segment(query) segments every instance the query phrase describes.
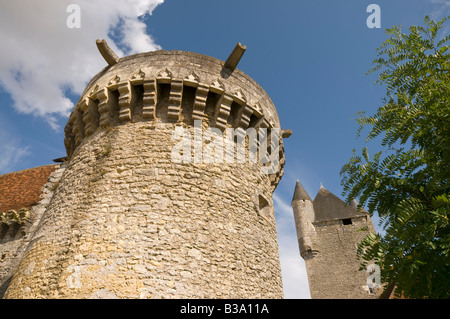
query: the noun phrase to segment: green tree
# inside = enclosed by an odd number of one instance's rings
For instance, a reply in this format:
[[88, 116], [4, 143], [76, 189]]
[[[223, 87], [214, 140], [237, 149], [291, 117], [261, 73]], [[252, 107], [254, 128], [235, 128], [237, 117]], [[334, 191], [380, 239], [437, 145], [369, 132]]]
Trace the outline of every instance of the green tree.
[[395, 286], [395, 294], [410, 298], [450, 298], [450, 233], [449, 222], [450, 200], [450, 83], [449, 79], [450, 59], [449, 36], [443, 37], [443, 26], [449, 17], [437, 22], [426, 16], [424, 26], [410, 26], [408, 34], [403, 33], [399, 25], [386, 30], [388, 37], [377, 50], [377, 57], [373, 62], [373, 68], [367, 73], [378, 72], [377, 83], [386, 87], [386, 95], [381, 106], [374, 115], [368, 116], [363, 112], [358, 113], [359, 135], [367, 128], [366, 141], [381, 142], [381, 150], [370, 157], [366, 146], [359, 157], [354, 150], [349, 162], [341, 168], [343, 193], [348, 200], [358, 198], [361, 206], [366, 205], [370, 214], [377, 212], [386, 234], [370, 234], [359, 245], [358, 253], [362, 260], [361, 268], [365, 268], [368, 263], [375, 262], [380, 266], [385, 292]]

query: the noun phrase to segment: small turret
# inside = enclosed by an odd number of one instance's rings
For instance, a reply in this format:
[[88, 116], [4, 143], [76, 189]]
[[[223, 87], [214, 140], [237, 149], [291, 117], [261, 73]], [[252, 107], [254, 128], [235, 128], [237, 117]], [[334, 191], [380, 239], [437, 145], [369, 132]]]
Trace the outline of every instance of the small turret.
[[328, 299], [333, 298], [345, 299], [352, 298], [377, 298], [377, 294], [367, 286], [367, 272], [360, 270], [360, 261], [357, 256], [358, 244], [371, 232], [375, 231], [369, 214], [354, 200], [347, 204], [328, 190], [322, 184], [313, 202], [300, 183], [297, 181], [292, 204], [301, 256], [304, 260], [312, 299], [324, 298]]
[[314, 218], [314, 212], [313, 203], [311, 199], [299, 181], [297, 180], [295, 189], [293, 199], [291, 204], [293, 208], [294, 218], [296, 226], [298, 241], [301, 256], [304, 258], [313, 251], [312, 242], [311, 238], [315, 231], [313, 224]]
[[293, 198], [292, 202], [299, 200], [307, 200], [311, 201], [311, 199], [299, 181], [300, 180], [297, 180]]

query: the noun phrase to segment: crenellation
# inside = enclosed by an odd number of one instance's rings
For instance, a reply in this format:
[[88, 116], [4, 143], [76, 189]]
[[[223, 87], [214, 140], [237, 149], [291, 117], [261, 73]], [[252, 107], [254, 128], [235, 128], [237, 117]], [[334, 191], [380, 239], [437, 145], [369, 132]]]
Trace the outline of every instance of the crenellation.
[[117, 90], [121, 79], [118, 75], [115, 75], [114, 77], [109, 80], [107, 84], [107, 88], [113, 91]]
[[144, 93], [143, 94], [143, 104], [142, 115], [144, 119], [153, 120], [155, 117], [155, 112], [157, 100], [156, 81], [155, 79], [145, 79], [143, 82]]
[[214, 126], [218, 128], [222, 131], [224, 131], [227, 126], [228, 118], [230, 114], [231, 110], [231, 105], [233, 101], [233, 97], [229, 94], [228, 93], [224, 93], [217, 104], [214, 116], [215, 120], [215, 124]]
[[[257, 161], [235, 161], [234, 148], [225, 148], [225, 156], [234, 156], [232, 161], [218, 163], [199, 160], [192, 163], [177, 163], [172, 156], [177, 143], [172, 134], [181, 127], [191, 136], [211, 133], [210, 127], [229, 133], [236, 129], [280, 127], [275, 107], [265, 92], [249, 77], [234, 67], [224, 75], [222, 61], [190, 52], [175, 51], [171, 52], [162, 51], [140, 54], [115, 60], [112, 52], [104, 52], [112, 64], [91, 80], [72, 113], [65, 128], [65, 144], [67, 152], [67, 166], [45, 208], [36, 231], [31, 235], [28, 250], [19, 263], [6, 293], [8, 298], [283, 298], [283, 293], [272, 194], [283, 172], [284, 148], [273, 148], [276, 155], [281, 155], [282, 161], [271, 174], [262, 173], [265, 164]], [[242, 145], [256, 148], [259, 141], [246, 139]], [[211, 144], [209, 139], [200, 139], [202, 149]], [[266, 114], [273, 115], [273, 123], [265, 119]], [[225, 143], [237, 143], [231, 138]], [[258, 110], [253, 107], [258, 102]]]
[[211, 92], [215, 93], [220, 95], [224, 93], [226, 89], [225, 90], [225, 86], [220, 80], [216, 79], [218, 80], [213, 81], [210, 86], [209, 88]]
[[135, 86], [137, 85], [141, 85], [144, 83], [145, 77], [145, 73], [140, 69], [135, 73], [134, 73], [130, 79], [131, 84]]
[[233, 100], [239, 104], [239, 105], [243, 105], [247, 102], [247, 98], [244, 94], [242, 90], [243, 89], [239, 89], [233, 93]]
[[119, 113], [119, 118], [122, 122], [131, 120], [131, 88], [129, 80], [118, 84], [118, 89], [119, 95], [118, 102], [120, 110]]
[[100, 115], [99, 123], [100, 127], [104, 128], [107, 127], [110, 123], [111, 119], [110, 118], [110, 106], [109, 104], [110, 100], [109, 96], [110, 92], [109, 92], [108, 88], [102, 88], [97, 91], [96, 97], [98, 98], [99, 102], [98, 107], [98, 111]]
[[[161, 121], [182, 121], [192, 124], [194, 120], [206, 120], [210, 127], [216, 127], [223, 131], [228, 127], [242, 130], [236, 130], [237, 135], [242, 135], [249, 126], [256, 129], [263, 128], [269, 129], [277, 127], [272, 108], [267, 106], [266, 101], [260, 100], [254, 103], [255, 95], [244, 90], [254, 85], [249, 79], [241, 80], [229, 87], [233, 91], [227, 91], [224, 81], [233, 83], [235, 74], [240, 74], [238, 70], [233, 71], [230, 77], [218, 79], [212, 79], [209, 86], [201, 83], [199, 73], [211, 78], [211, 74], [205, 75], [199, 65], [191, 62], [185, 63], [187, 59], [182, 59], [183, 63], [166, 63], [166, 67], [160, 68], [154, 67], [156, 76], [152, 79], [152, 73], [142, 67], [138, 68], [134, 63], [134, 70], [125, 69], [129, 75], [125, 75], [122, 69], [114, 71], [111, 75], [104, 75], [109, 81], [103, 82], [99, 79], [98, 83], [105, 83], [103, 88], [98, 84], [88, 85], [87, 95], [90, 101], [82, 98], [76, 107], [82, 112], [85, 129], [84, 136], [89, 137], [99, 126], [103, 129], [111, 125], [133, 120], [153, 120], [157, 118]], [[78, 144], [70, 145], [71, 138], [66, 138], [66, 149], [74, 149], [79, 144], [81, 136], [79, 130], [75, 129], [78, 134], [73, 134]], [[194, 92], [194, 98], [187, 98], [183, 103], [183, 91], [188, 92], [189, 97]], [[182, 65], [186, 68], [195, 67], [197, 71], [191, 70], [181, 74], [184, 69]], [[161, 52], [165, 62], [172, 55]], [[280, 159], [284, 159], [284, 149], [280, 150]], [[208, 61], [207, 65], [211, 65], [209, 60], [202, 57], [203, 62]], [[258, 87], [256, 94], [262, 93]], [[269, 151], [272, 145], [268, 145]], [[196, 88], [195, 91], [189, 88]]]
[[172, 72], [165, 68], [165, 69], [158, 73], [158, 74], [156, 77], [156, 78], [159, 83], [170, 84], [173, 76]]
[[84, 131], [84, 135], [85, 137], [89, 136], [95, 132], [99, 125], [99, 119], [98, 108], [97, 103], [92, 100], [88, 97], [87, 97], [82, 100], [81, 100], [79, 108], [83, 114], [83, 121], [85, 129]]
[[[228, 93], [223, 82], [219, 79], [213, 80], [209, 86], [201, 83], [200, 78], [194, 70], [187, 73], [183, 80], [175, 78], [173, 72], [166, 67], [158, 72], [155, 78], [148, 78], [141, 67], [130, 75], [129, 80], [121, 81], [124, 77], [117, 74], [110, 77], [105, 87], [101, 88], [98, 84], [93, 87], [87, 97], [91, 100], [81, 99], [77, 106], [82, 113], [85, 127], [84, 136], [89, 137], [99, 126], [103, 128], [115, 123], [117, 118], [119, 122], [134, 120], [141, 118], [145, 120], [154, 120], [156, 116], [163, 121], [177, 121], [181, 119], [191, 123], [195, 120], [209, 120], [210, 126], [218, 128], [223, 131], [226, 127], [247, 129], [248, 127], [259, 128], [269, 128], [276, 127], [276, 123], [270, 111], [259, 102], [249, 102], [246, 94], [242, 88], [235, 89], [232, 93]], [[192, 107], [184, 110], [182, 118], [180, 118], [183, 96], [183, 92], [190, 88], [196, 88]], [[165, 98], [160, 98], [161, 104], [158, 108], [158, 87], [162, 87], [169, 84], [169, 89]], [[216, 102], [207, 102], [215, 96], [210, 94], [218, 94]], [[139, 85], [143, 90], [139, 98], [134, 92], [139, 92]], [[208, 109], [208, 104], [214, 103], [212, 109]], [[238, 134], [243, 132], [238, 130]], [[66, 139], [68, 144], [70, 139]]]
[[64, 144], [66, 149], [66, 152], [68, 156], [71, 156], [74, 151], [75, 147], [75, 138], [74, 138], [72, 125], [69, 121], [65, 126], [64, 130], [65, 136], [64, 140]]
[[199, 84], [197, 87], [196, 93], [193, 110], [192, 117], [192, 121], [197, 120], [202, 120], [206, 119], [206, 116], [205, 111], [207, 99], [209, 91], [209, 87], [207, 85], [203, 84]]
[[[199, 80], [193, 72], [183, 80], [171, 79], [169, 83], [168, 80], [173, 74], [167, 69], [159, 73], [158, 79], [144, 79], [145, 73], [140, 69], [131, 76], [132, 80], [120, 82], [120, 76], [115, 76], [108, 81], [109, 86], [100, 90], [97, 85], [89, 96], [81, 100], [76, 107], [82, 115], [82, 119], [84, 127], [84, 134], [80, 130], [80, 123], [75, 126], [76, 120], [68, 121], [76, 127], [74, 133], [77, 147], [83, 138], [91, 135], [99, 126], [104, 128], [113, 123], [117, 117], [121, 122], [132, 120], [139, 111], [143, 119], [154, 120], [157, 106], [157, 82], [162, 84], [170, 85], [167, 100], [166, 110], [159, 110], [161, 120], [179, 121], [180, 117], [183, 98], [183, 91], [196, 87], [192, 106], [183, 111], [183, 120], [191, 123], [195, 120], [203, 120], [209, 117], [211, 126], [217, 127], [223, 131], [226, 127], [247, 129], [248, 127], [269, 129], [276, 126], [270, 113], [264, 116], [260, 102], [254, 103], [252, 108], [246, 103], [247, 99], [242, 90], [235, 91], [233, 95], [224, 92], [219, 96], [215, 106], [214, 114], [208, 114], [206, 108], [210, 92], [221, 92], [218, 88], [211, 90], [211, 86], [195, 82]], [[144, 92], [138, 97], [135, 92], [140, 85]], [[141, 105], [142, 111], [135, 109], [137, 105]], [[242, 134], [243, 130], [237, 130], [237, 135]], [[190, 79], [187, 84], [185, 79], [190, 77]], [[219, 86], [219, 80], [214, 83]], [[67, 139], [67, 145], [71, 139]]]
[[75, 109], [72, 113], [71, 118], [72, 116], [73, 130], [73, 134], [75, 137], [75, 147], [76, 147], [81, 144], [81, 143], [84, 138], [84, 127], [83, 116], [82, 112], [78, 109]]
[[239, 121], [238, 126], [245, 130], [246, 129], [249, 127], [251, 115], [253, 114], [253, 110], [252, 109], [248, 104], [244, 104], [241, 108], [238, 115], [239, 117]]
[[183, 81], [184, 83], [184, 85], [192, 87], [198, 87], [199, 83], [200, 83], [200, 79], [197, 74], [193, 71], [189, 74], [189, 75], [185, 77]]
[[183, 95], [183, 82], [184, 81], [175, 79], [170, 83], [170, 87], [169, 102], [167, 112], [167, 119], [170, 121], [178, 121], [179, 117], [180, 117], [182, 97]]

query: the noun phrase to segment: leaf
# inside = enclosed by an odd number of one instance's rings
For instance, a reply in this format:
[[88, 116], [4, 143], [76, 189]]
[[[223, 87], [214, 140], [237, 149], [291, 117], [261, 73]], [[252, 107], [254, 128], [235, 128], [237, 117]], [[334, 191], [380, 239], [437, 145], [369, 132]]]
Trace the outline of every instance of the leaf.
[[357, 156], [355, 151], [348, 162], [340, 170], [343, 193], [347, 200], [358, 198], [361, 205], [366, 205], [370, 214], [377, 212], [385, 232], [385, 236], [371, 235], [364, 238], [358, 246], [357, 253], [362, 261], [361, 266], [375, 260], [383, 270], [383, 277], [386, 284], [395, 283], [399, 293], [408, 298], [450, 298], [450, 228], [449, 216], [450, 208], [450, 122], [450, 55], [448, 43], [450, 36], [441, 36], [448, 17], [436, 22], [427, 16], [423, 25], [411, 26], [405, 34], [399, 25], [386, 30], [387, 39], [377, 48], [375, 58], [368, 73], [378, 72], [377, 83], [386, 89], [386, 95], [376, 113], [372, 115], [361, 112], [357, 113], [358, 136], [367, 131], [366, 142], [379, 143], [379, 148], [370, 159], [368, 146], [363, 147], [361, 156]]

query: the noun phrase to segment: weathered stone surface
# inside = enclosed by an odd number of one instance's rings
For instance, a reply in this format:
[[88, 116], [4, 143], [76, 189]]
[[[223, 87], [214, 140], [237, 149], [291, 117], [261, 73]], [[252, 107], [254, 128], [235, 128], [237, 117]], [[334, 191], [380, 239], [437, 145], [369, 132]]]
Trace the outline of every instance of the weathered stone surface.
[[[50, 175], [47, 182], [43, 187], [41, 193], [41, 200], [36, 204], [26, 211], [27, 216], [23, 223], [18, 223], [14, 221], [8, 225], [0, 222], [0, 299], [3, 296], [18, 265], [26, 252], [27, 247], [33, 237], [33, 233], [37, 228], [42, 217], [55, 192], [65, 168], [65, 166], [55, 165], [55, 169]], [[30, 276], [35, 270], [36, 263], [31, 261], [21, 270], [24, 276]], [[31, 290], [27, 287], [23, 287], [24, 294]]]
[[101, 54], [106, 61], [109, 65], [113, 65], [117, 63], [119, 60], [118, 56], [117, 56], [107, 44], [105, 40], [99, 40], [99, 38], [96, 42], [98, 48]]
[[[281, 298], [283, 294], [272, 194], [283, 172], [284, 152], [282, 147], [274, 151], [282, 156], [276, 173], [262, 174], [262, 163], [236, 162], [210, 163], [202, 161], [187, 163], [173, 161], [172, 151], [178, 142], [172, 137], [177, 128], [184, 128], [194, 137], [194, 120], [204, 120], [196, 130], [206, 131], [211, 126], [219, 128], [280, 128], [278, 116], [272, 101], [256, 82], [237, 69], [225, 76], [221, 72], [224, 62], [200, 54], [178, 51], [156, 51], [118, 59], [106, 53], [110, 64], [91, 81], [74, 109], [65, 129], [65, 144], [69, 158], [66, 170], [53, 177], [57, 187], [46, 202], [27, 241], [27, 245], [5, 294], [5, 298]], [[201, 140], [203, 149], [211, 141]]]
[[246, 47], [240, 43], [238, 43], [235, 47], [232, 52], [228, 58], [225, 62], [224, 67], [225, 68], [231, 71], [232, 71], [236, 68], [246, 49]]
[[369, 214], [345, 203], [322, 186], [313, 202], [300, 183], [297, 181], [292, 203], [300, 252], [305, 261], [311, 295], [312, 299], [374, 299], [380, 292], [380, 288], [370, 291], [367, 285], [367, 279], [369, 275], [365, 270], [360, 270], [360, 261], [357, 256], [358, 245], [367, 234], [375, 231]]
[[[270, 200], [273, 190], [267, 176], [259, 174], [259, 164], [224, 164], [220, 166], [200, 164], [173, 164], [169, 155], [174, 142], [171, 137], [175, 124], [163, 123], [156, 131], [150, 122], [139, 122], [113, 127], [109, 132], [101, 131], [75, 152], [43, 217], [32, 242], [7, 291], [6, 298], [138, 298], [145, 297], [186, 298], [199, 297], [282, 298], [282, 288], [277, 239], [273, 209], [265, 219], [259, 214], [250, 198], [262, 194]], [[99, 157], [105, 148], [109, 150], [106, 155]], [[157, 179], [152, 167], [158, 167]], [[153, 163], [151, 168], [147, 163], [148, 159]], [[228, 194], [234, 200], [225, 200]]]

